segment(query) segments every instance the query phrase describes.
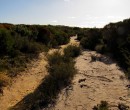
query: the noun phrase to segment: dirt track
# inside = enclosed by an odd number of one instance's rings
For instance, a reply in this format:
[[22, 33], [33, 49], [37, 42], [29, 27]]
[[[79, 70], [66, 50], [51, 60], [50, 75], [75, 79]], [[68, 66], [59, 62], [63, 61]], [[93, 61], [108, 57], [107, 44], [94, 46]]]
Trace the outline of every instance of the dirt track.
[[[118, 110], [117, 107], [118, 103], [123, 103], [129, 106], [130, 106], [130, 95], [127, 87], [126, 86], [128, 83], [127, 79], [126, 79], [123, 71], [117, 66], [115, 62], [114, 62], [109, 58], [105, 56], [95, 53], [97, 52], [91, 51], [83, 51], [81, 55], [74, 61], [76, 61], [76, 65], [75, 65], [79, 72], [75, 77], [71, 86], [63, 90], [61, 94], [60, 93], [59, 98], [55, 107], [54, 110], [92, 110], [95, 104], [96, 105], [100, 103], [100, 101], [108, 101], [108, 102], [110, 105], [111, 110]], [[100, 61], [91, 61], [91, 57], [92, 55], [96, 56], [101, 57]]]

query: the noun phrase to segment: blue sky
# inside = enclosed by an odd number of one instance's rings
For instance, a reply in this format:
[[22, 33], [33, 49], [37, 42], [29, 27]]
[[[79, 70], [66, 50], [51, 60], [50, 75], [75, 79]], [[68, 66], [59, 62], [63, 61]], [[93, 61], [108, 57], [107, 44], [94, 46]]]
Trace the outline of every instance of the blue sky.
[[116, 22], [130, 17], [130, 12], [129, 14], [130, 8], [130, 0], [0, 0], [0, 22], [3, 23], [23, 24], [42, 24], [47, 25], [45, 24], [60, 25], [77, 26], [84, 27], [102, 27], [106, 24], [110, 22]]

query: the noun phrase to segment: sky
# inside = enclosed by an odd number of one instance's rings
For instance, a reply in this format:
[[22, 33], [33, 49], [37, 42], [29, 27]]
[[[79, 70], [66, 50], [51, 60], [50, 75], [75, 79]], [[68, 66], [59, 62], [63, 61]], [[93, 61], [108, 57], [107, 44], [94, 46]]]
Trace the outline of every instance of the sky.
[[34, 24], [49, 25], [47, 24], [56, 25], [76, 26], [81, 27], [102, 27], [107, 24], [111, 22], [116, 22], [121, 21], [124, 19], [130, 18], [130, 0], [0, 0], [0, 23], [4, 23], [23, 24]]

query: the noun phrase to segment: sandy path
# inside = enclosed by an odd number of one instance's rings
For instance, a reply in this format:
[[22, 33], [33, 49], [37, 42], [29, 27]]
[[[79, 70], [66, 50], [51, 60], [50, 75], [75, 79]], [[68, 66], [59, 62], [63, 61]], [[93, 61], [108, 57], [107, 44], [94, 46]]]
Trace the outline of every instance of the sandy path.
[[33, 92], [35, 89], [40, 83], [40, 82], [47, 73], [46, 71], [46, 67], [45, 67], [47, 63], [45, 59], [45, 57], [44, 53], [42, 53], [39, 55], [39, 59], [38, 59], [34, 61], [32, 61], [32, 62], [28, 68], [23, 72], [21, 72], [21, 75], [19, 75], [14, 79], [11, 87], [8, 87], [4, 88], [4, 96], [0, 97], [0, 110], [7, 110], [11, 107], [18, 103], [23, 98], [28, 94]]
[[[124, 74], [116, 64], [110, 59], [104, 56], [101, 57], [105, 58], [101, 61], [97, 61], [91, 62], [91, 56], [94, 55], [102, 56], [93, 51], [83, 51], [81, 55], [76, 59], [76, 65], [75, 65], [79, 72], [75, 77], [71, 86], [63, 90], [59, 96], [59, 98], [55, 107], [54, 110], [92, 110], [93, 106], [99, 104], [101, 100], [106, 101], [108, 101], [109, 105], [110, 103], [111, 110], [118, 110], [117, 107], [118, 103], [123, 103], [129, 106], [130, 106], [130, 97], [128, 92], [128, 88], [126, 86], [128, 83], [127, 79], [126, 79]], [[106, 62], [110, 63], [108, 64], [104, 63]], [[121, 76], [124, 79], [120, 79]], [[106, 60], [107, 58], [107, 62]]]
[[76, 40], [77, 38], [77, 36], [73, 36], [70, 38], [70, 42], [69, 43], [65, 45], [62, 45], [58, 48], [60, 49], [50, 49], [48, 53], [51, 54], [56, 51], [58, 50], [59, 51], [62, 53], [63, 53], [63, 49], [70, 45], [74, 45], [78, 46], [79, 44], [80, 43]]

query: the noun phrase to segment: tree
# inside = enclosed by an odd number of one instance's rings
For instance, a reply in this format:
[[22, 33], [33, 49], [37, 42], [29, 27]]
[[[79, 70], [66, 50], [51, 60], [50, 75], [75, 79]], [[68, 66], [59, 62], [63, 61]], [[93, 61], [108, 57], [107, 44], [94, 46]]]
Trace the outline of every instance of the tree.
[[41, 28], [38, 30], [37, 41], [42, 43], [46, 45], [48, 45], [50, 43], [51, 39], [51, 32], [48, 30], [44, 28]]

